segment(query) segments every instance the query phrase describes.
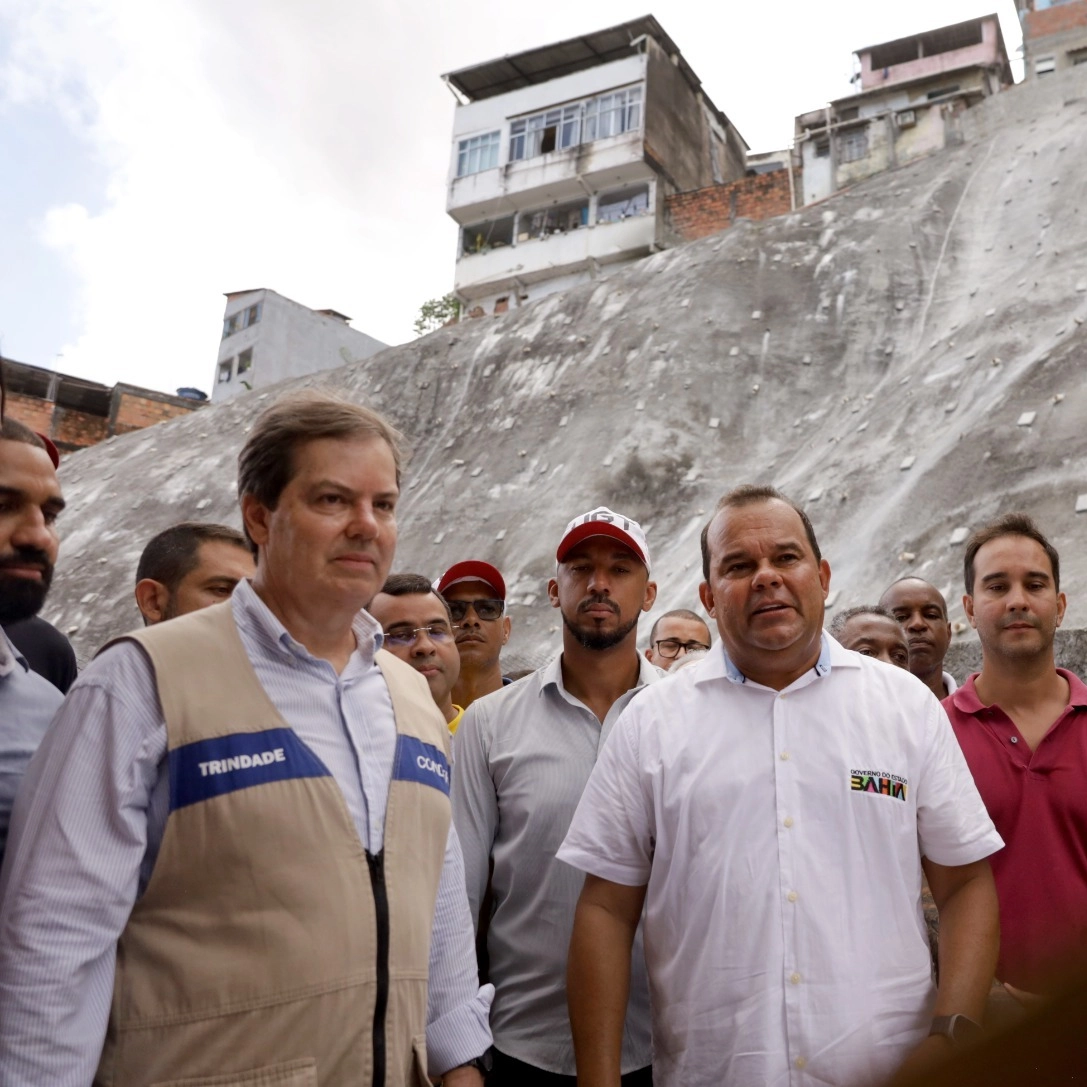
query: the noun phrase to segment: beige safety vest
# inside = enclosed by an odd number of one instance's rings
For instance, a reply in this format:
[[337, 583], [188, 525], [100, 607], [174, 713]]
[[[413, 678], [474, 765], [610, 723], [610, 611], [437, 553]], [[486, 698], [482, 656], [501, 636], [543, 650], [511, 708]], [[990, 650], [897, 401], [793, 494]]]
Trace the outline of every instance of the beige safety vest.
[[367, 856], [334, 778], [276, 710], [255, 676], [226, 603], [127, 636], [141, 645], [152, 661], [168, 736], [170, 811], [153, 873], [118, 943], [114, 993], [106, 1041], [95, 1083], [105, 1087], [417, 1087], [427, 1084], [425, 1046], [428, 962], [435, 901], [450, 821], [448, 731], [422, 676], [384, 650], [376, 655], [391, 694], [398, 734], [381, 854]]

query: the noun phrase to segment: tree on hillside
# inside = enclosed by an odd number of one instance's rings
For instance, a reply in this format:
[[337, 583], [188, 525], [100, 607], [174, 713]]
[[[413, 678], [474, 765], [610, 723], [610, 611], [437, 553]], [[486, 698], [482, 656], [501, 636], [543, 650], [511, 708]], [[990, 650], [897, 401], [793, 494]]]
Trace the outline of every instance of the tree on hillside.
[[452, 293], [443, 297], [427, 301], [421, 307], [417, 318], [413, 326], [415, 333], [421, 336], [433, 331], [452, 321], [458, 320], [460, 313], [460, 303]]

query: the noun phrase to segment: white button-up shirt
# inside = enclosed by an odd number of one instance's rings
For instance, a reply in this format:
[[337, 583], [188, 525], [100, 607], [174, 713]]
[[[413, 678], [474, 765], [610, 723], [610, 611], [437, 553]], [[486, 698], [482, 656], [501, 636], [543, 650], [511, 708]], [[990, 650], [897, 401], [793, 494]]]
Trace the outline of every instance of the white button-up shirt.
[[928, 1030], [935, 989], [921, 904], [921, 854], [944, 866], [979, 861], [1001, 847], [940, 703], [907, 671], [847, 651], [825, 634], [819, 664], [779, 693], [742, 677], [720, 647], [704, 660], [646, 691], [624, 711], [600, 757], [558, 858], [622, 885], [648, 885], [643, 929], [653, 1011], [654, 1079], [662, 1087], [698, 1087], [713, 1084], [843, 1084], [878, 1080], [895, 1066]]

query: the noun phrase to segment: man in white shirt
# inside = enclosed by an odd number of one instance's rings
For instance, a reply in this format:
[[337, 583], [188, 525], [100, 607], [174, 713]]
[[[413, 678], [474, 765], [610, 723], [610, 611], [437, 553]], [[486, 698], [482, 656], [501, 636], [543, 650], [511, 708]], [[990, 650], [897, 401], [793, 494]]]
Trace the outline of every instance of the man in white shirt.
[[[941, 708], [906, 672], [844, 650], [821, 630], [830, 573], [805, 514], [772, 488], [742, 487], [724, 496], [703, 534], [702, 602], [718, 626], [722, 645], [705, 660], [647, 691], [625, 711], [595, 767], [558, 858], [587, 871], [570, 948], [568, 989], [580, 1087], [615, 1087], [632, 936], [642, 915], [653, 1012], [654, 1070], [657, 1087], [699, 1087], [712, 1084], [841, 1084], [876, 1081], [904, 1063], [923, 1066], [960, 1042], [981, 1018], [997, 955], [997, 908], [987, 856], [1001, 847]], [[934, 986], [919, 896], [923, 866], [941, 909], [940, 988]]]

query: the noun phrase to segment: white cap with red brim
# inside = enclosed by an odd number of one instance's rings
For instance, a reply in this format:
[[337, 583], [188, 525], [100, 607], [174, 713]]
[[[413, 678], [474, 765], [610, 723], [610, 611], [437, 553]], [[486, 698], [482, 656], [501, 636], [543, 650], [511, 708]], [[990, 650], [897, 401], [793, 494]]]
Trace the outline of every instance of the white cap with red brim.
[[650, 557], [645, 534], [642, 527], [635, 521], [602, 506], [573, 519], [568, 525], [557, 548], [556, 559], [560, 564], [575, 545], [589, 538], [602, 536], [617, 540], [630, 549], [645, 566], [648, 572], [650, 568]]

